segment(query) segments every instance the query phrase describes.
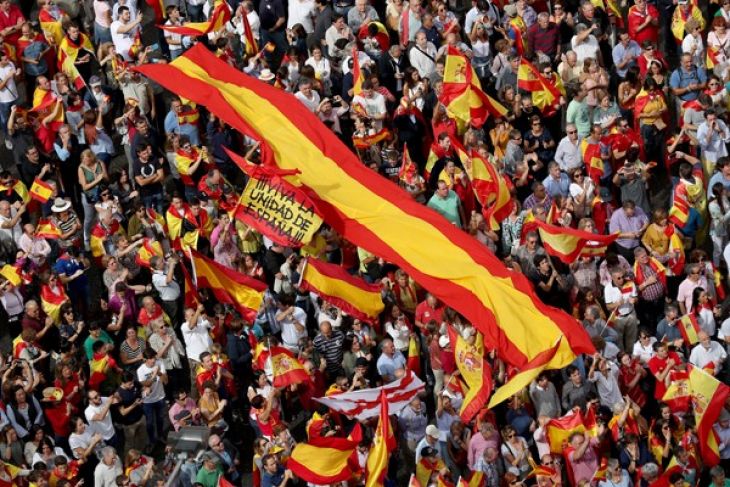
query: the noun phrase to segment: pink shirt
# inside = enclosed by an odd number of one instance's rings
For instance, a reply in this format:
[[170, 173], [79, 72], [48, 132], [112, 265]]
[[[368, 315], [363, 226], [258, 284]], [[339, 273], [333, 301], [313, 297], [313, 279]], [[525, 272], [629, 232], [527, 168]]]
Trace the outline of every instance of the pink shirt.
[[475, 465], [479, 459], [483, 456], [484, 452], [487, 448], [495, 448], [499, 452], [499, 445], [498, 434], [493, 435], [491, 438], [484, 438], [483, 434], [479, 432], [472, 436], [468, 446], [468, 464], [472, 470], [475, 470]]
[[586, 450], [581, 458], [577, 461], [573, 460], [575, 452], [573, 450], [569, 455], [569, 462], [573, 472], [574, 481], [576, 486], [582, 480], [591, 481], [599, 465], [597, 451], [596, 453], [597, 441], [593, 438], [590, 439], [590, 445]]

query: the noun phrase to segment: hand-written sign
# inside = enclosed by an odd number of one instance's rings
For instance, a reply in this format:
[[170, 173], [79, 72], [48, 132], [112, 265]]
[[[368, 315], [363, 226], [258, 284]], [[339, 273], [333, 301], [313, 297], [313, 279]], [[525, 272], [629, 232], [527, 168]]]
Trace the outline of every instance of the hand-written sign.
[[277, 175], [258, 174], [249, 180], [241, 196], [235, 217], [254, 228], [275, 242], [287, 246], [299, 247], [310, 242], [314, 234], [324, 221], [316, 214], [314, 205], [304, 192]]

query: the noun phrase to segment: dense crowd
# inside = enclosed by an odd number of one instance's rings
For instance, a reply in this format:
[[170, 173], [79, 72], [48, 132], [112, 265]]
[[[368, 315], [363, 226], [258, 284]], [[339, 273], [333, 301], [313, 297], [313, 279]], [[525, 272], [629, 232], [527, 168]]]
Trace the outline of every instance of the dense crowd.
[[[724, 407], [713, 426], [721, 463], [711, 469], [701, 457], [692, 403], [664, 403], [665, 391], [690, 363], [727, 383], [730, 310], [725, 301], [730, 252], [730, 128], [730, 2], [575, 0], [460, 1], [276, 0], [227, 0], [232, 16], [221, 29], [195, 39], [155, 27], [205, 21], [218, 5], [209, 0], [36, 0], [0, 0], [0, 125], [7, 150], [0, 155], [0, 296], [1, 328], [0, 485], [109, 486], [164, 485], [177, 461], [167, 434], [195, 424], [211, 429], [206, 446], [185, 460], [175, 480], [185, 486], [217, 487], [221, 476], [234, 485], [273, 486], [306, 485], [285, 466], [295, 445], [317, 436], [346, 438], [358, 421], [325, 408], [315, 398], [384, 385], [404, 376], [411, 339], [420, 344], [419, 370], [426, 390], [390, 417], [399, 444], [390, 454], [387, 485], [448, 485], [482, 471], [484, 486], [557, 485], [616, 487], [664, 485], [728, 486], [725, 472], [730, 465], [730, 411]], [[581, 321], [597, 351], [562, 370], [544, 371], [525, 390], [465, 423], [458, 414], [465, 395], [447, 328], [474, 342], [477, 328], [396, 266], [343, 238], [325, 224], [303, 248], [283, 248], [230, 215], [246, 180], [225, 149], [259, 160], [259, 145], [199, 107], [133, 71], [136, 64], [170, 62], [199, 42], [246, 74], [293, 94], [371, 168], [481, 242], [513, 272], [526, 274], [539, 298]], [[385, 310], [375, 322], [361, 322], [298, 286], [303, 257], [323, 259], [382, 287]], [[186, 245], [268, 286], [255, 322], [200, 289], [199, 306], [185, 300]], [[451, 47], [468, 57], [482, 89], [505, 107], [505, 115], [463, 128], [441, 102], [447, 52]], [[481, 155], [509, 179], [515, 208], [495, 229], [485, 217], [454, 143]], [[534, 220], [601, 234], [620, 233], [605, 255], [579, 258], [569, 265], [546, 253]], [[284, 388], [272, 387], [271, 372], [254, 360], [257, 345], [279, 343], [300, 360], [310, 379]], [[550, 448], [545, 429], [552, 418], [595, 413], [597, 434], [573, 433], [559, 451]], [[521, 86], [522, 61], [529, 61], [557, 93], [553, 104], [541, 104], [543, 93]], [[488, 343], [485, 357], [497, 388], [516, 373], [505, 356]], [[378, 419], [363, 422], [357, 462], [364, 468]], [[685, 316], [698, 323], [697, 343], [689, 343], [677, 324]], [[418, 171], [402, 170], [405, 150]], [[352, 79], [355, 54], [362, 79]], [[361, 472], [348, 484], [365, 485]], [[554, 473], [534, 475], [539, 465]], [[593, 479], [603, 465], [606, 478]]]

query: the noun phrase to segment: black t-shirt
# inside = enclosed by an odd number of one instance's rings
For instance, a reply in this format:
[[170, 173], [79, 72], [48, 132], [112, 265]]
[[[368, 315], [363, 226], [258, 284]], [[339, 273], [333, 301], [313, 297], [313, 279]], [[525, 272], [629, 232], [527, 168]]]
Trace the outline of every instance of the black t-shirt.
[[140, 385], [136, 383], [131, 389], [126, 389], [120, 386], [116, 391], [122, 400], [116, 405], [115, 416], [115, 421], [120, 424], [125, 425], [131, 425], [139, 421], [143, 414], [143, 409], [141, 404], [129, 411], [125, 417], [121, 413], [121, 407], [127, 408], [137, 400], [142, 398]]
[[[286, 17], [286, 13], [283, 4], [280, 0], [262, 0], [259, 6], [260, 28], [263, 30], [267, 30], [273, 28], [279, 18]], [[283, 23], [276, 31], [282, 31], [286, 28], [286, 23]]]
[[[140, 161], [135, 162], [134, 171], [135, 181], [137, 176], [142, 176], [143, 178], [147, 178], [153, 175], [162, 167], [157, 159], [151, 159], [147, 163], [143, 163]], [[150, 184], [143, 186], [139, 185], [140, 196], [145, 197], [155, 194], [162, 194], [162, 183], [157, 182], [157, 183]]]

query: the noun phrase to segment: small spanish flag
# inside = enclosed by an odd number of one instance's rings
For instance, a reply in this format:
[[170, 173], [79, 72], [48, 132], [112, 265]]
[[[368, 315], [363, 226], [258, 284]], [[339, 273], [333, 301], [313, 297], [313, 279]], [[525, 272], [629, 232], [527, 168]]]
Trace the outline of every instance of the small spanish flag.
[[36, 236], [39, 237], [49, 239], [56, 239], [61, 236], [61, 232], [51, 220], [47, 218], [41, 218], [38, 222], [36, 229]]
[[420, 347], [418, 341], [416, 337], [412, 335], [409, 340], [408, 354], [407, 361], [407, 365], [408, 369], [413, 371], [416, 375], [420, 376], [421, 371], [420, 362]]
[[608, 460], [606, 457], [602, 457], [599, 466], [592, 479], [592, 481], [602, 481], [606, 480], [607, 474]]
[[253, 34], [248, 17], [245, 11], [242, 14], [242, 20], [245, 39], [245, 53], [247, 57], [252, 57], [256, 55], [259, 51], [258, 44]]
[[0, 270], [0, 275], [6, 279], [12, 284], [17, 287], [21, 284], [22, 278], [18, 268], [9, 264], [5, 264]]
[[349, 274], [341, 267], [337, 265], [326, 263], [320, 260], [308, 258], [302, 271], [299, 287], [301, 291], [310, 291], [319, 295], [322, 299], [331, 303], [355, 318], [365, 321], [372, 322], [383, 311], [384, 307], [379, 286], [369, 284], [364, 281]]
[[272, 346], [268, 351], [268, 360], [270, 361], [273, 377], [272, 384], [276, 387], [285, 387], [290, 385], [308, 381], [310, 380], [309, 376], [301, 364], [291, 351], [281, 346]]
[[396, 446], [396, 442], [390, 422], [387, 396], [385, 391], [381, 388], [380, 397], [380, 415], [378, 425], [373, 440], [373, 445], [368, 455], [366, 467], [366, 487], [379, 487], [384, 485], [385, 476], [387, 475], [389, 456], [389, 452], [393, 451]]
[[468, 343], [453, 327], [449, 326], [448, 331], [450, 343], [453, 350], [455, 363], [469, 389], [464, 399], [459, 413], [464, 422], [470, 421], [486, 403], [492, 392], [493, 383], [491, 377], [492, 370], [490, 366], [484, 359], [483, 355], [478, 348]]
[[33, 183], [30, 189], [30, 197], [44, 204], [48, 201], [53, 193], [53, 188], [49, 184], [45, 182], [40, 179], [36, 178]]
[[352, 50], [351, 54], [353, 62], [352, 70], [353, 78], [353, 96], [359, 96], [362, 92], [362, 85], [364, 76], [363, 76], [359, 62], [359, 53], [356, 45]]
[[485, 483], [484, 473], [480, 471], [473, 471], [471, 476], [467, 478], [461, 477], [456, 485], [459, 487], [484, 487]]
[[181, 268], [184, 278], [184, 282], [185, 286], [184, 291], [184, 306], [187, 308], [197, 308], [198, 304], [200, 303], [200, 299], [196, 288], [193, 283], [193, 281], [186, 267], [182, 264]]
[[190, 253], [197, 288], [205, 287], [209, 288], [220, 303], [229, 304], [236, 308], [246, 321], [253, 322], [263, 301], [263, 293], [266, 288], [266, 284], [260, 281], [230, 269], [206, 257], [191, 248]]
[[137, 255], [135, 260], [139, 265], [148, 269], [151, 269], [150, 261], [153, 256], [157, 256], [162, 257], [164, 254], [160, 242], [148, 238], [144, 238], [143, 244], [138, 250]]
[[564, 263], [569, 264], [581, 257], [599, 257], [604, 255], [608, 246], [618, 238], [619, 233], [615, 233], [610, 235], [601, 235], [587, 232], [567, 227], [552, 226], [540, 221], [536, 221], [538, 230], [546, 251], [550, 255], [558, 257]]
[[551, 453], [562, 453], [564, 449], [568, 446], [570, 437], [574, 433], [582, 433], [586, 431], [593, 437], [597, 436], [597, 427], [594, 410], [590, 409], [585, 415], [578, 410], [571, 414], [555, 419], [550, 420], [547, 424], [545, 430]]
[[61, 305], [69, 299], [63, 286], [60, 281], [56, 284], [55, 289], [47, 284], [42, 285], [40, 294], [43, 311], [53, 319], [54, 323], [59, 323]]
[[348, 461], [358, 444], [344, 438], [330, 437], [314, 437], [307, 443], [298, 443], [293, 450], [286, 466], [300, 479], [318, 485], [326, 485], [347, 480], [353, 475]]
[[687, 314], [680, 319], [678, 323], [679, 329], [686, 345], [694, 345], [699, 342], [698, 333], [701, 331], [695, 315], [691, 314]]
[[9, 196], [14, 193], [21, 199], [23, 203], [28, 203], [30, 200], [30, 195], [27, 188], [23, 182], [19, 180], [15, 180], [12, 184], [8, 186], [4, 185], [0, 185], [0, 193], [5, 192]]

